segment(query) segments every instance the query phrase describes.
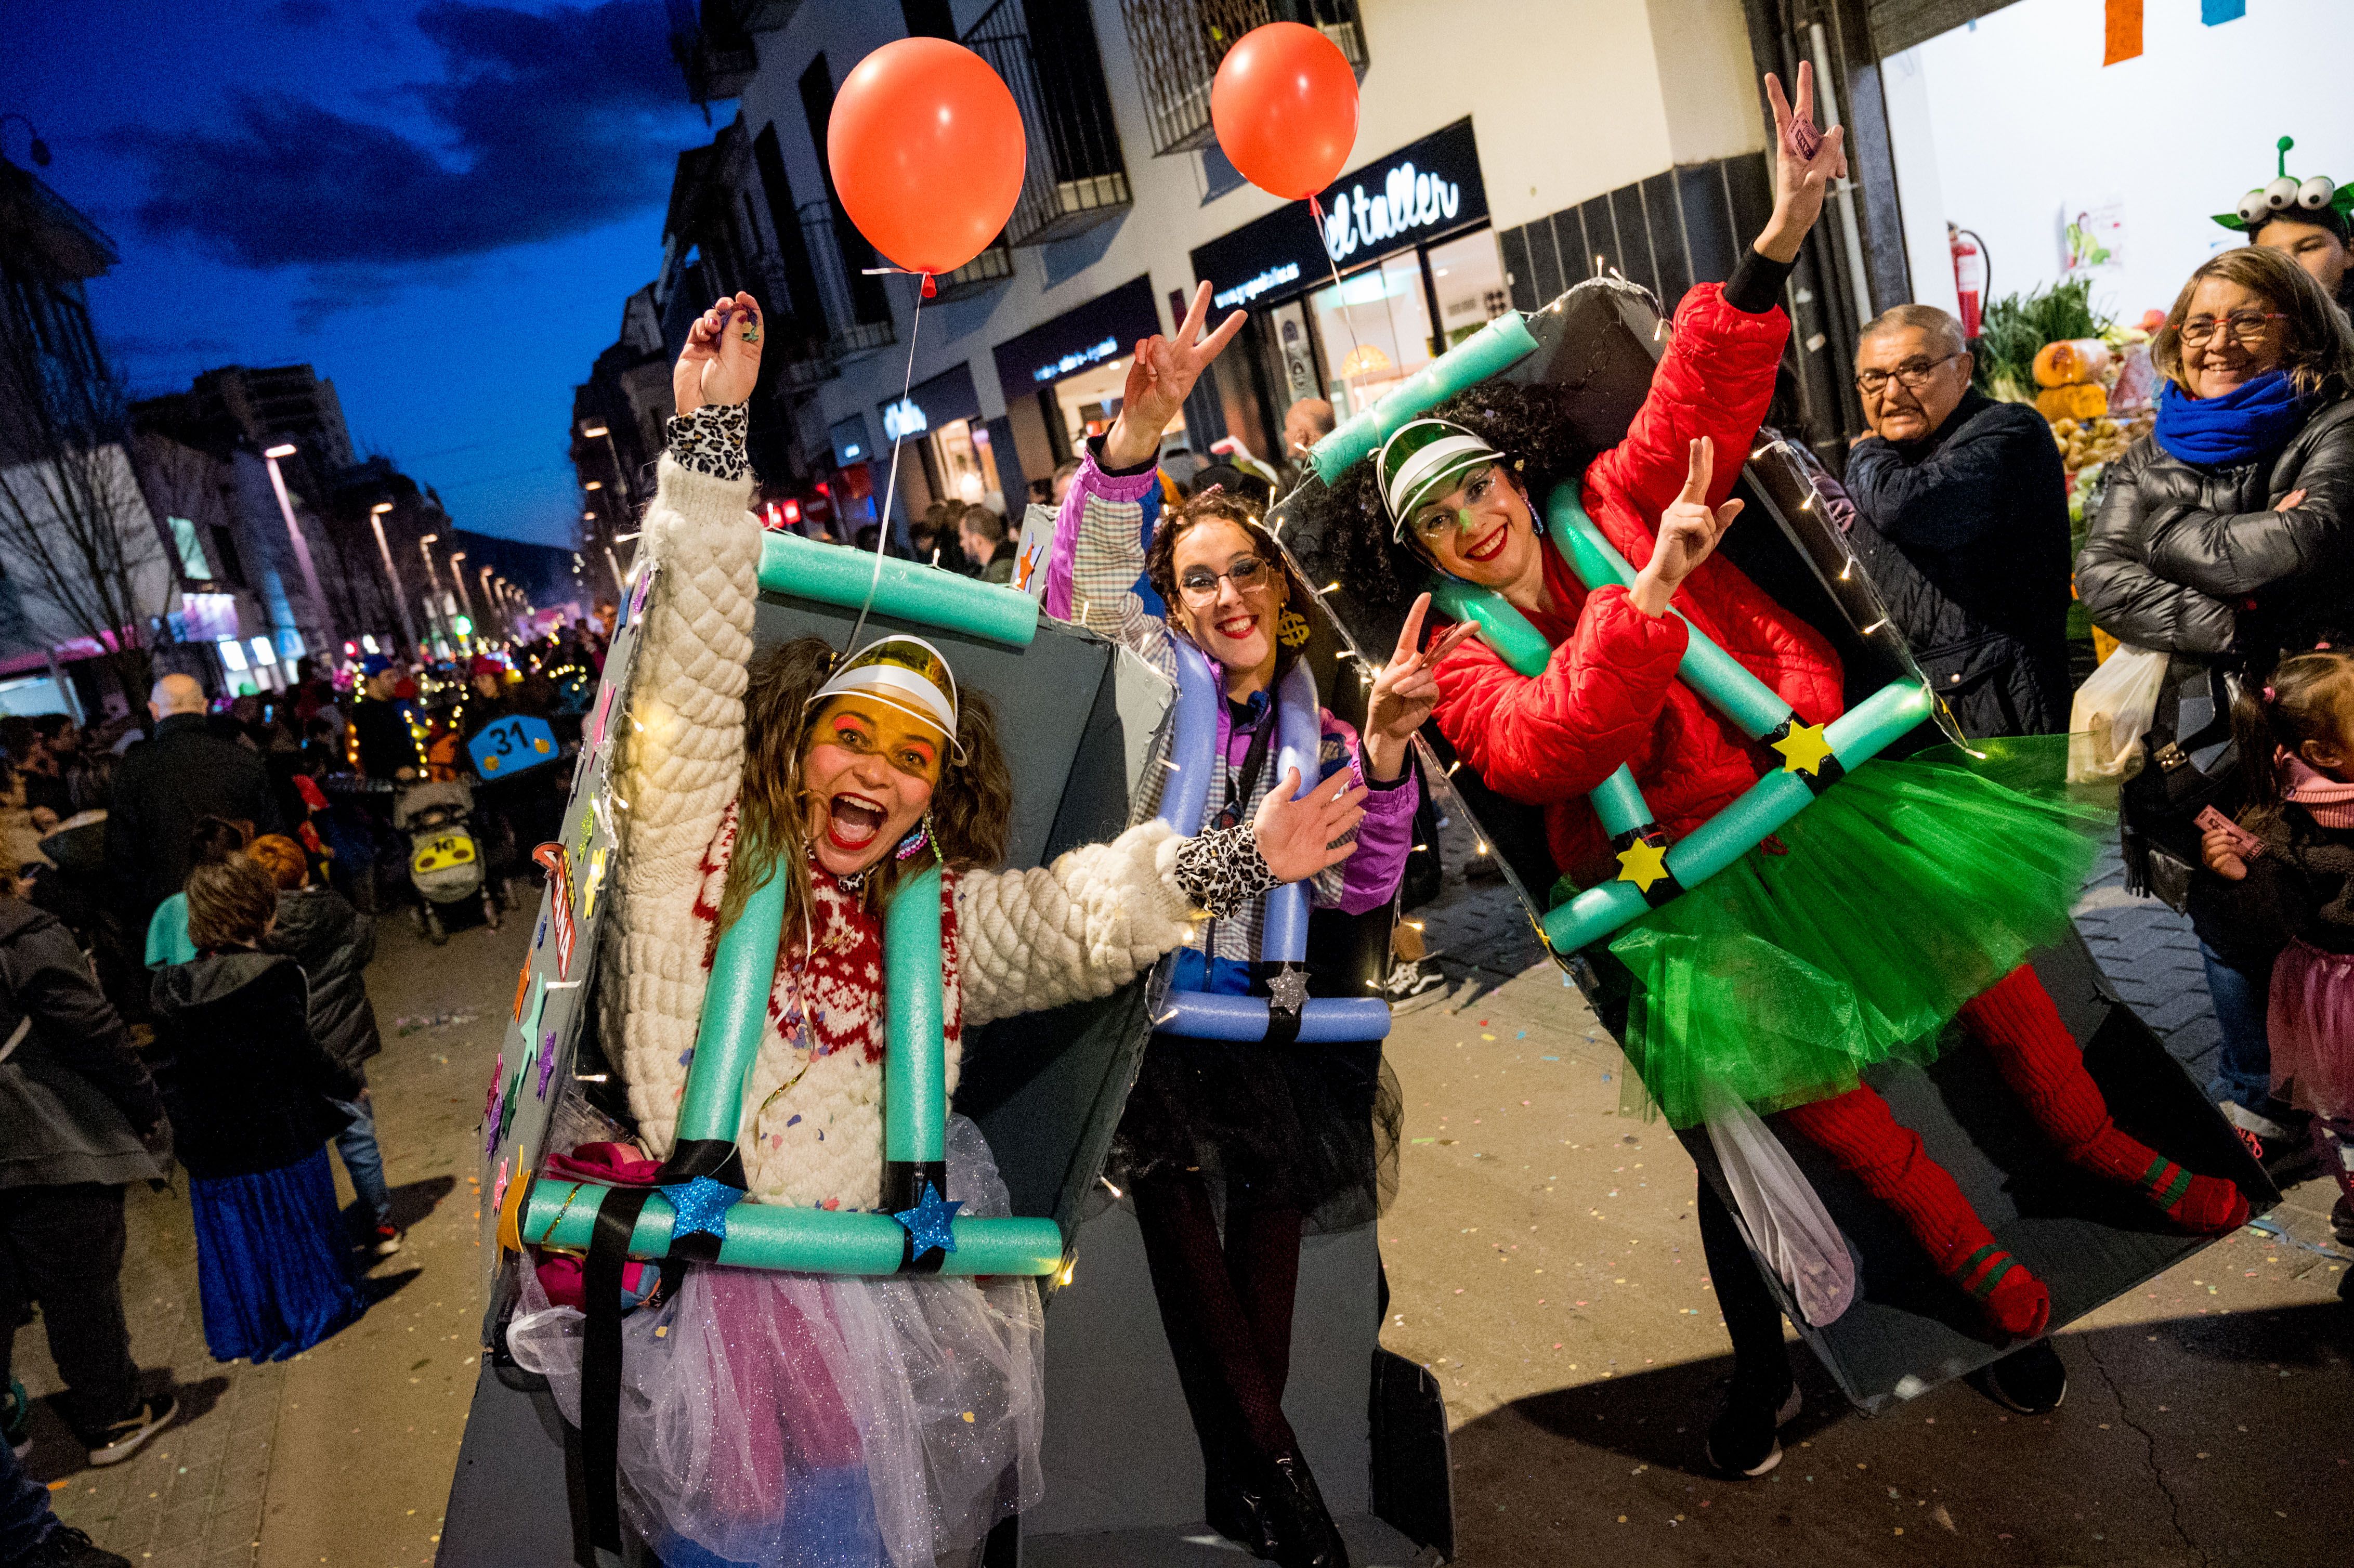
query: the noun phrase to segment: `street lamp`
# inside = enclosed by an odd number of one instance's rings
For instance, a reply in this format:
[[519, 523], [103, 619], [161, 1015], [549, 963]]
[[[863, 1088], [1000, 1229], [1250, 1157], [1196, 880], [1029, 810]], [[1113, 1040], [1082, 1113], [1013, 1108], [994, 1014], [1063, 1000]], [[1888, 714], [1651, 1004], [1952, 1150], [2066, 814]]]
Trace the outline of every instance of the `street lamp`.
[[453, 586], [463, 602], [465, 610], [470, 620], [475, 619], [475, 609], [469, 586], [460, 567], [468, 552], [457, 551], [450, 554], [449, 560]]
[[281, 443], [267, 448], [262, 453], [308, 594], [312, 598], [323, 642], [330, 644], [334, 641], [325, 599], [308, 546], [298, 524], [278, 460], [295, 454], [297, 448], [293, 443]]
[[411, 649], [421, 655], [424, 649], [415, 634], [415, 629], [394, 564], [382, 521], [383, 516], [394, 510], [394, 503], [388, 501], [376, 503], [370, 509], [370, 521], [404, 636]]
[[601, 421], [582, 426], [581, 434], [586, 438], [593, 440], [601, 439], [606, 444], [617, 481], [630, 503], [634, 504], [634, 488], [619, 461], [617, 449], [613, 445], [608, 425]]

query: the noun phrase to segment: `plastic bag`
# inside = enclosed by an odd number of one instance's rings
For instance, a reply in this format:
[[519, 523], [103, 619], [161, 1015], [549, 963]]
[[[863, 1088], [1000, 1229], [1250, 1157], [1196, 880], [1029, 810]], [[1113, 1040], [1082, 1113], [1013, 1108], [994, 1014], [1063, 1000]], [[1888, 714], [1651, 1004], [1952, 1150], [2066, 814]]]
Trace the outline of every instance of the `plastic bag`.
[[1837, 1319], [1853, 1300], [1857, 1285], [1854, 1261], [1845, 1240], [1808, 1181], [1770, 1130], [1744, 1103], [1720, 1093], [1712, 1097], [1706, 1128], [1737, 1206], [1737, 1215], [1752, 1249], [1776, 1270], [1808, 1324], [1819, 1329]]
[[2139, 771], [2145, 760], [2143, 738], [2152, 726], [2168, 666], [2166, 653], [2122, 644], [2076, 692], [2072, 709], [2066, 781], [2073, 784], [2130, 778]]

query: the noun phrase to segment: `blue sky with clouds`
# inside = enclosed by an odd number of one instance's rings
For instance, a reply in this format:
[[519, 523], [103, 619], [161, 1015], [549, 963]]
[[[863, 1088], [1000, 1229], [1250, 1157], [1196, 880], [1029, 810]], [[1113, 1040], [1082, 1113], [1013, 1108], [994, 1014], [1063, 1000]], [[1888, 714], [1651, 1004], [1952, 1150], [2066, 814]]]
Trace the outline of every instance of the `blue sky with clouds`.
[[[30, 117], [55, 155], [40, 176], [108, 230], [123, 260], [90, 291], [99, 332], [137, 395], [173, 389], [213, 365], [307, 362], [335, 384], [356, 448], [387, 454], [440, 493], [461, 525], [546, 543], [567, 542], [580, 508], [565, 453], [572, 389], [618, 333], [622, 301], [659, 267], [662, 217], [677, 152], [710, 139], [668, 52], [662, 1], [207, 0], [200, 6], [151, 0], [0, 0], [0, 110]], [[29, 164], [23, 124], [0, 126], [6, 155]]]

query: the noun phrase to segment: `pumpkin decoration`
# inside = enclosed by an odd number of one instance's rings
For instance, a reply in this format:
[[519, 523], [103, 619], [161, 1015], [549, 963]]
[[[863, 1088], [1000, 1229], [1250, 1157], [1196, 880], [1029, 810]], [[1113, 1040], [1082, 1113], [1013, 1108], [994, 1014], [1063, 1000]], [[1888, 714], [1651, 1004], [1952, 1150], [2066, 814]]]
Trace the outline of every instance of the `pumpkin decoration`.
[[2055, 388], [2099, 382], [2110, 366], [2112, 356], [2109, 348], [2098, 339], [2082, 338], [2048, 342], [2034, 356], [2031, 375], [2040, 388]]
[[2088, 421], [2104, 417], [2108, 411], [2108, 393], [2097, 383], [2078, 385], [2048, 386], [2038, 394], [2035, 406], [2047, 420], [2055, 424], [2063, 419]]

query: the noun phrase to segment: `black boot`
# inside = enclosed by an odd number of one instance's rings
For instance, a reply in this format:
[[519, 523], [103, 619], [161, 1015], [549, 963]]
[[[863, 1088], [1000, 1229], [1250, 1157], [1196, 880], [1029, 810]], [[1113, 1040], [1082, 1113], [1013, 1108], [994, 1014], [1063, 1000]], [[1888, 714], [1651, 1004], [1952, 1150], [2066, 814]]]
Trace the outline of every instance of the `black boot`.
[[1273, 1530], [1272, 1549], [1261, 1553], [1285, 1568], [1350, 1568], [1345, 1546], [1303, 1457], [1295, 1452], [1276, 1458], [1268, 1467], [1271, 1479], [1265, 1513]]
[[1224, 1455], [1205, 1461], [1205, 1519], [1211, 1528], [1261, 1558], [1271, 1558], [1278, 1548], [1267, 1510], [1268, 1483], [1262, 1478], [1245, 1482], [1232, 1461]]

